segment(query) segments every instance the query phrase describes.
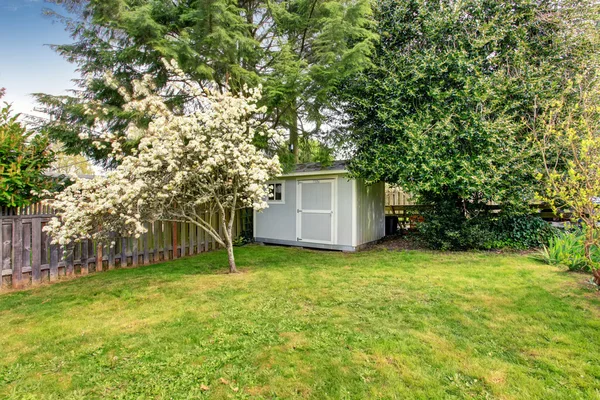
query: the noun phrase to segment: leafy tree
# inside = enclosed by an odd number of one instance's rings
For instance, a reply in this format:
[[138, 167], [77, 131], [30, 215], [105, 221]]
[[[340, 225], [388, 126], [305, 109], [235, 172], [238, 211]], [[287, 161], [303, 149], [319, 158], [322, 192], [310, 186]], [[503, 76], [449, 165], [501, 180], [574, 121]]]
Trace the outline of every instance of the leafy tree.
[[[44, 175], [44, 171], [49, 167], [55, 155], [50, 151], [48, 138], [44, 135], [29, 131], [18, 121], [19, 114], [12, 114], [10, 104], [6, 103], [0, 111], [0, 206], [7, 207], [18, 207], [30, 204], [38, 199], [38, 193], [53, 186], [51, 179]], [[4, 89], [0, 89], [0, 99], [4, 93]]]
[[[566, 79], [576, 72], [583, 59], [599, 49], [589, 36], [581, 33], [597, 19], [597, 9], [591, 1], [551, 0], [513, 0], [500, 2], [493, 0], [445, 0], [433, 2], [425, 0], [380, 0], [377, 4], [376, 17], [381, 40], [376, 49], [372, 68], [351, 79], [340, 91], [339, 98], [350, 118], [355, 155], [351, 167], [354, 173], [372, 182], [382, 180], [402, 186], [404, 190], [417, 195], [421, 202], [434, 205], [427, 219], [430, 223], [443, 218], [455, 221], [456, 235], [461, 235], [460, 227], [466, 220], [483, 214], [487, 202], [502, 203], [515, 209], [527, 204], [538, 188], [535, 174], [542, 161], [530, 140], [536, 105], [560, 93]], [[450, 228], [441, 221], [436, 222], [443, 230]]]
[[[254, 136], [280, 136], [254, 116], [265, 111], [256, 105], [261, 95], [257, 89], [235, 95], [228, 92], [207, 91], [196, 84], [169, 85], [169, 88], [184, 94], [188, 100], [184, 106], [173, 110], [156, 90], [151, 75], [145, 75], [142, 80], [133, 83], [133, 93], [122, 87], [118, 89], [124, 96], [124, 110], [138, 112], [151, 122], [147, 124], [131, 124], [127, 129], [129, 135], [140, 137], [138, 150], [130, 155], [123, 155], [121, 149], [123, 140], [108, 132], [104, 141], [97, 143], [102, 147], [106, 141], [111, 143], [111, 156], [119, 160], [120, 164], [105, 177], [99, 176], [92, 179], [79, 179], [50, 201], [59, 216], [51, 220], [46, 229], [60, 245], [90, 237], [105, 243], [110, 242], [111, 233], [137, 237], [147, 231], [143, 223], [158, 220], [189, 222], [201, 228], [227, 250], [230, 272], [236, 272], [232, 233], [237, 209], [251, 207], [258, 211], [266, 208], [266, 181], [281, 172], [278, 159], [269, 157], [253, 145]], [[175, 66], [169, 67], [181, 81], [188, 81], [184, 73]], [[119, 82], [110, 77], [106, 83], [116, 89]], [[213, 219], [220, 219], [222, 231], [214, 228]], [[87, 107], [103, 107], [102, 103], [92, 102]]]
[[[175, 59], [190, 79], [205, 87], [216, 87], [222, 91], [229, 89], [236, 94], [246, 85], [253, 87], [262, 84], [264, 95], [261, 104], [268, 106], [264, 117], [274, 127], [287, 128], [294, 161], [298, 159], [300, 138], [319, 130], [325, 110], [333, 108], [330, 95], [342, 79], [368, 66], [375, 34], [369, 29], [372, 24], [369, 0], [283, 0], [275, 1], [253, 0], [191, 0], [174, 2], [170, 0], [110, 0], [106, 1], [54, 0], [76, 15], [75, 19], [62, 18], [75, 40], [74, 44], [53, 46], [55, 50], [68, 60], [77, 64], [80, 71], [87, 79], [79, 81], [80, 91], [78, 96], [51, 96], [39, 94], [38, 99], [55, 118], [47, 127], [53, 138], [59, 139], [72, 154], [83, 153], [96, 160], [106, 160], [108, 152], [91, 145], [95, 135], [90, 130], [97, 118], [104, 120], [104, 128], [121, 135], [134, 116], [122, 109], [122, 98], [99, 77], [110, 70], [121, 84], [130, 87], [130, 82], [146, 74], [154, 76], [159, 88], [166, 87], [169, 77], [160, 61], [162, 57]], [[83, 102], [94, 99], [107, 105], [103, 115], [86, 114]], [[79, 140], [80, 132], [92, 133], [89, 139]], [[182, 100], [171, 97], [171, 106]]]
[[[543, 156], [543, 172], [538, 176], [544, 183], [543, 199], [552, 205], [556, 213], [565, 210], [571, 214], [575, 223], [583, 226], [583, 252], [587, 263], [594, 273], [596, 283], [600, 285], [600, 259], [592, 257], [600, 248], [600, 81], [599, 70], [596, 65], [593, 70], [582, 72], [565, 90], [565, 94], [552, 102], [547, 112], [538, 119], [535, 140]], [[566, 98], [571, 92], [578, 98], [578, 102], [571, 108]]]

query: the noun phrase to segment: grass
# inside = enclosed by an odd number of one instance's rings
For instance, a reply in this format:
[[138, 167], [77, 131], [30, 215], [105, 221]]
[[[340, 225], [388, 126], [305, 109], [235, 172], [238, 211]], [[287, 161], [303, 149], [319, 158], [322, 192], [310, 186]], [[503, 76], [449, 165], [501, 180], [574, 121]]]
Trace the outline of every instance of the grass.
[[483, 253], [454, 253], [373, 251], [351, 254], [273, 247], [248, 246], [236, 249], [240, 274], [226, 275], [226, 254], [217, 252], [146, 267], [111, 271], [43, 287], [0, 295], [0, 398], [86, 399], [91, 398], [312, 398], [319, 399], [398, 398], [435, 399], [439, 398], [566, 399], [600, 398], [600, 295], [585, 283], [586, 275], [567, 273], [524, 256]]

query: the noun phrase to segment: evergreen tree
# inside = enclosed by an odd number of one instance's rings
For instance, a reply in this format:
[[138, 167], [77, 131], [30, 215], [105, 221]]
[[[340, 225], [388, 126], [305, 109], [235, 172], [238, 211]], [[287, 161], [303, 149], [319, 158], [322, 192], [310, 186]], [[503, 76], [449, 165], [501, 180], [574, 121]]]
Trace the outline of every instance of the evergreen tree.
[[[122, 110], [122, 98], [100, 78], [103, 73], [110, 70], [121, 84], [126, 84], [148, 72], [155, 77], [159, 89], [165, 87], [169, 78], [160, 58], [176, 60], [181, 68], [195, 81], [205, 86], [228, 87], [235, 93], [245, 85], [263, 85], [263, 103], [269, 107], [265, 117], [275, 126], [288, 129], [290, 146], [297, 161], [299, 137], [317, 131], [322, 123], [324, 110], [332, 109], [331, 93], [343, 79], [370, 65], [370, 55], [376, 35], [370, 29], [372, 22], [369, 1], [331, 0], [190, 0], [184, 1], [158, 0], [54, 0], [65, 5], [74, 18], [56, 17], [63, 20], [75, 40], [74, 44], [53, 46], [55, 50], [78, 67], [84, 78], [79, 83], [79, 92], [72, 96], [50, 96], [38, 93], [38, 99], [54, 118], [47, 127], [52, 137], [59, 139], [71, 153], [84, 154], [95, 160], [106, 160], [108, 153], [91, 145], [96, 136], [89, 128], [98, 117], [104, 120], [106, 129], [121, 135], [134, 116]], [[90, 99], [103, 101], [106, 106], [102, 115], [86, 114], [82, 103]], [[166, 93], [174, 107], [184, 101], [173, 93]], [[78, 136], [85, 131], [84, 140]]]

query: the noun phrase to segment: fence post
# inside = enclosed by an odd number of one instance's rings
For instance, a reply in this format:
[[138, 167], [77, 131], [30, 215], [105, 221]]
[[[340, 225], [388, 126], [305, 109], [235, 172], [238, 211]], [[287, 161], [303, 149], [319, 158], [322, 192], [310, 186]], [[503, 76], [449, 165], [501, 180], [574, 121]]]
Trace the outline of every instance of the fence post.
[[32, 283], [36, 284], [41, 282], [41, 252], [42, 228], [41, 217], [32, 217], [32, 224], [31, 228], [32, 238]]
[[12, 285], [14, 288], [18, 288], [22, 286], [22, 274], [23, 258], [22, 260], [23, 252], [22, 248], [23, 242], [23, 233], [22, 218], [19, 216], [13, 220], [12, 240], [13, 246], [12, 280]]

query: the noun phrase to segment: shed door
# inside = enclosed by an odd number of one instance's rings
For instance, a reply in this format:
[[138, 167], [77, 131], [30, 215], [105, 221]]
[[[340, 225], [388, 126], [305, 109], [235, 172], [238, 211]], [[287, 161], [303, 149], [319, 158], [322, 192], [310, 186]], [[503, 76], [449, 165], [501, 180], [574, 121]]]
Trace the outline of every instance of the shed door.
[[297, 236], [299, 241], [330, 244], [334, 243], [334, 179], [323, 179], [319, 180], [299, 180], [297, 194]]

